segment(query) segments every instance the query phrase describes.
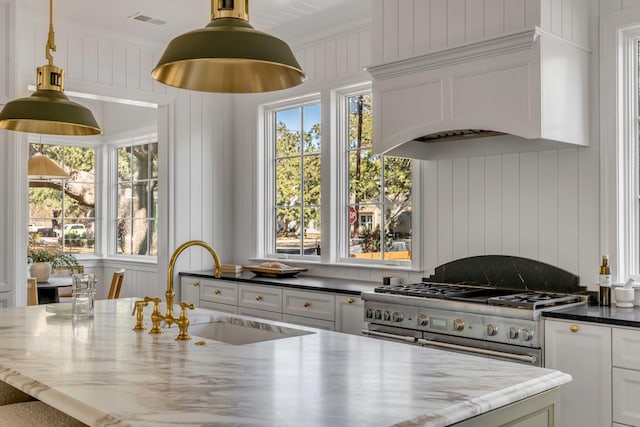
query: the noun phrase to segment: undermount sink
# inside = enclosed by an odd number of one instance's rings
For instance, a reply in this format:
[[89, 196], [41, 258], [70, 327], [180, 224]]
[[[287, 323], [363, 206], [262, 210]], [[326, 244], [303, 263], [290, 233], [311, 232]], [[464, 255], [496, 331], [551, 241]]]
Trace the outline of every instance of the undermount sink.
[[291, 328], [265, 323], [236, 318], [217, 318], [212, 322], [193, 325], [189, 327], [189, 335], [194, 336], [235, 345], [249, 344], [259, 342], [286, 338], [305, 335], [313, 333], [309, 331]]

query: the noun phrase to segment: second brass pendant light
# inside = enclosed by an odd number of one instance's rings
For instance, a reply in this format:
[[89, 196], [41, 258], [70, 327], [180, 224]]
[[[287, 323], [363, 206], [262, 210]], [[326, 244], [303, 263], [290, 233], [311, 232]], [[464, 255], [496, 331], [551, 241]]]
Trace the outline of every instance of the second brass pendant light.
[[211, 0], [211, 21], [206, 27], [186, 33], [175, 38], [170, 42], [152, 73], [153, 79], [170, 86], [198, 91], [232, 93], [249, 93], [275, 91], [296, 86], [304, 82], [306, 77], [288, 45], [283, 41], [266, 33], [254, 29], [249, 23], [248, 0]]

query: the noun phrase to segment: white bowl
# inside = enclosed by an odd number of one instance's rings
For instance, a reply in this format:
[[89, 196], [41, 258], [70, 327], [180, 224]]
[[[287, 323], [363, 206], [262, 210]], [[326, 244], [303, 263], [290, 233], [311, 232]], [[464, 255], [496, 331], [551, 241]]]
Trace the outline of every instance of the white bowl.
[[635, 292], [633, 288], [616, 287], [614, 290], [615, 294], [616, 306], [626, 308], [633, 307], [634, 303], [635, 296]]

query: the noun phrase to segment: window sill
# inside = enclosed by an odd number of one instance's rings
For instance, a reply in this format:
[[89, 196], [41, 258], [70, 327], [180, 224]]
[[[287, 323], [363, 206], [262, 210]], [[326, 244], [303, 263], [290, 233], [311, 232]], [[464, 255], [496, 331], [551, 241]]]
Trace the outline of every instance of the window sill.
[[289, 263], [299, 265], [304, 265], [324, 267], [341, 267], [358, 269], [379, 270], [390, 270], [408, 272], [423, 272], [423, 269], [400, 265], [392, 264], [358, 263], [345, 261], [333, 262], [327, 262], [315, 261], [307, 259], [293, 258], [265, 257], [263, 258], [251, 258], [250, 261], [255, 262], [276, 262]]

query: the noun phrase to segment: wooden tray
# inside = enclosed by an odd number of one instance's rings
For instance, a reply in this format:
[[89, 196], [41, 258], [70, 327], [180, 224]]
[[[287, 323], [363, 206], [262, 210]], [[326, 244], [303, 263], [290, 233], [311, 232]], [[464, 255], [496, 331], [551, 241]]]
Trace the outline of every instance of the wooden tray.
[[308, 270], [305, 268], [291, 268], [285, 269], [271, 268], [256, 266], [243, 266], [243, 269], [247, 270], [259, 276], [270, 277], [293, 277], [299, 273], [299, 272], [306, 271]]

